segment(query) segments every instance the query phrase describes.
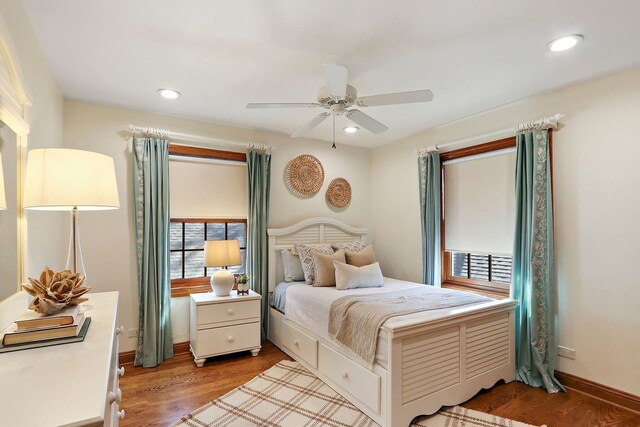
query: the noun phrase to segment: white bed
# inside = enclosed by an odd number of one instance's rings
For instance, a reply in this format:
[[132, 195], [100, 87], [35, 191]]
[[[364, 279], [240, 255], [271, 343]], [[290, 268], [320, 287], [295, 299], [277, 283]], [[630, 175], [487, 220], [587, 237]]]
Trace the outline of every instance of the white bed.
[[[385, 287], [346, 291], [314, 288], [306, 285], [293, 285], [288, 288], [286, 315], [270, 307], [269, 322], [269, 339], [276, 345], [328, 384], [382, 426], [407, 426], [414, 417], [435, 412], [442, 406], [454, 405], [465, 401], [482, 389], [490, 387], [500, 380], [512, 381], [515, 375], [514, 354], [514, 328], [513, 313], [516, 303], [510, 300], [494, 301], [481, 304], [429, 311], [394, 317], [386, 321], [380, 330], [375, 363], [372, 369], [367, 368], [347, 350], [332, 341], [325, 330], [328, 322], [328, 307], [333, 300], [348, 293], [387, 292], [421, 285], [385, 278]], [[271, 292], [283, 276], [279, 251], [284, 248], [291, 249], [297, 243], [331, 243], [366, 239], [367, 230], [353, 227], [331, 218], [311, 218], [286, 228], [269, 230], [269, 284]]]

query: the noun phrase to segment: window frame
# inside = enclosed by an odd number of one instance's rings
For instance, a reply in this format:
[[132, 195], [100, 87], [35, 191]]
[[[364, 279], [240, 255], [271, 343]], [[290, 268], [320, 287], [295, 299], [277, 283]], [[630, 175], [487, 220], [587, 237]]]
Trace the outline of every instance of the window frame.
[[446, 183], [445, 162], [448, 161], [515, 147], [516, 145], [516, 136], [498, 140], [446, 152], [440, 154], [441, 182], [441, 192], [440, 196], [441, 208], [441, 280], [442, 288], [448, 288], [469, 291], [486, 295], [496, 298], [504, 298], [509, 297], [510, 285], [503, 282], [496, 282], [453, 276], [451, 275], [452, 259], [452, 254], [445, 250], [445, 237], [446, 233], [445, 210], [445, 187]]
[[[236, 152], [207, 148], [190, 146], [170, 143], [168, 147], [170, 156], [177, 156], [197, 158], [203, 158], [246, 163], [246, 153], [242, 152]], [[211, 291], [210, 280], [209, 275], [204, 277], [181, 279], [170, 279], [171, 297], [178, 297], [187, 296], [193, 293], [205, 293]], [[202, 222], [209, 219], [192, 218], [183, 221]], [[245, 243], [247, 236], [247, 220], [245, 217]]]
[[[212, 291], [210, 283], [211, 276], [200, 276], [202, 277], [183, 278], [170, 280], [171, 286], [171, 297], [185, 296], [194, 293], [203, 293]], [[184, 249], [184, 224], [189, 223], [225, 223], [225, 239], [227, 236], [228, 228], [228, 224], [239, 223], [243, 223], [245, 227], [245, 247], [239, 247], [246, 250], [247, 236], [247, 218], [171, 218], [170, 222], [183, 223], [182, 239], [183, 237], [183, 244], [181, 249], [170, 249], [170, 254], [178, 252], [183, 253], [182, 267], [184, 276], [184, 252], [201, 251], [205, 249]], [[205, 242], [206, 240], [206, 226], [205, 224], [204, 232]], [[202, 266], [205, 272], [207, 267]], [[233, 275], [237, 277], [238, 273]]]
[[[490, 282], [478, 279], [473, 279], [451, 276], [451, 254], [445, 250], [445, 232], [446, 228], [445, 219], [445, 162], [451, 160], [516, 147], [516, 136], [511, 137], [450, 151], [440, 154], [441, 182], [440, 206], [441, 226], [441, 282], [443, 288], [457, 289], [485, 295], [499, 299], [508, 298], [511, 284], [507, 284], [503, 282]], [[553, 202], [554, 195], [553, 176], [553, 129], [549, 129], [549, 160], [551, 176], [551, 190], [552, 206], [556, 206]], [[552, 221], [555, 216], [552, 210]]]

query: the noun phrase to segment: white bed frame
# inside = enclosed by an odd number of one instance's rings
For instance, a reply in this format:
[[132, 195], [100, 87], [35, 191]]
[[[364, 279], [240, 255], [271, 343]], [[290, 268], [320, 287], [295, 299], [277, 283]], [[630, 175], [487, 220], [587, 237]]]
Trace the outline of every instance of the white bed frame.
[[[502, 300], [472, 306], [453, 308], [442, 315], [434, 315], [430, 320], [419, 322], [414, 321], [396, 322], [392, 328], [383, 326], [387, 333], [387, 368], [376, 363], [371, 370], [352, 358], [343, 350], [298, 324], [289, 320], [280, 312], [270, 307], [269, 320], [269, 340], [300, 363], [383, 427], [407, 427], [415, 416], [433, 414], [443, 406], [456, 405], [469, 399], [483, 388], [490, 388], [499, 380], [509, 382], [515, 379], [514, 313], [516, 301]], [[292, 249], [296, 243], [315, 244], [366, 240], [367, 229], [353, 227], [332, 218], [310, 218], [286, 228], [269, 229], [269, 287], [270, 293], [283, 278], [280, 249]]]

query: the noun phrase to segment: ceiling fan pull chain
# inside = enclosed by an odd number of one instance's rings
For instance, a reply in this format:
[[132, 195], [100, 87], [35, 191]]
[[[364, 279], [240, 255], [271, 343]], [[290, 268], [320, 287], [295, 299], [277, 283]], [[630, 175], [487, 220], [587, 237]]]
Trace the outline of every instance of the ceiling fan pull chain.
[[335, 115], [332, 115], [333, 119], [333, 141], [332, 148], [335, 149], [337, 148], [335, 142]]

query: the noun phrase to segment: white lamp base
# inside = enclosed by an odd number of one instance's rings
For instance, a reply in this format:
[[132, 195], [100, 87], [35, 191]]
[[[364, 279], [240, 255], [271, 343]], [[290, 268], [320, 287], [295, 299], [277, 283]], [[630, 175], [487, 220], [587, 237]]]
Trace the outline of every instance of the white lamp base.
[[229, 296], [235, 282], [235, 277], [232, 273], [225, 269], [220, 269], [214, 273], [214, 274], [211, 278], [211, 285], [212, 289], [216, 296]]

